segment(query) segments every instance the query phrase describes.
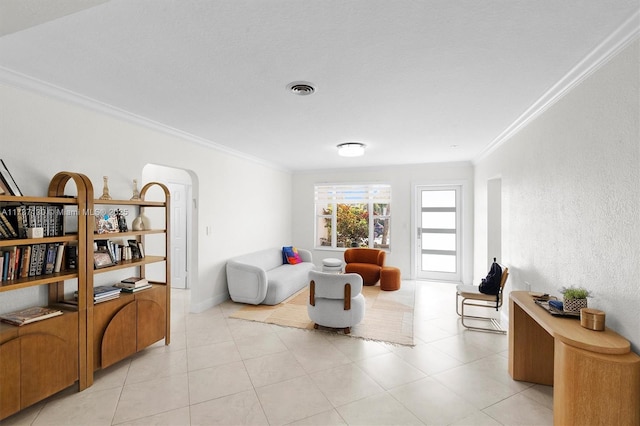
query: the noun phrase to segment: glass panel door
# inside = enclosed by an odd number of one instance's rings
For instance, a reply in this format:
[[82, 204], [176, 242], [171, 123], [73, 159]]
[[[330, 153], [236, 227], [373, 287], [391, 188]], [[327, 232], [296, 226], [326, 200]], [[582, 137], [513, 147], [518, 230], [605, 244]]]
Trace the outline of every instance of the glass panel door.
[[460, 246], [461, 239], [460, 226], [460, 214], [459, 210], [461, 190], [459, 186], [431, 186], [427, 187], [418, 187], [417, 241], [418, 247], [417, 254], [418, 278], [453, 281], [460, 281], [461, 277]]

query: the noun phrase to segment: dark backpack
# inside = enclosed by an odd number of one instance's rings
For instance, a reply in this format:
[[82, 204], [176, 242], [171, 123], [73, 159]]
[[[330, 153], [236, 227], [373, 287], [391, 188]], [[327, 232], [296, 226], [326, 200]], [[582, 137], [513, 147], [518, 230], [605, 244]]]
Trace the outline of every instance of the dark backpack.
[[489, 272], [486, 277], [482, 279], [478, 290], [482, 293], [490, 295], [497, 295], [500, 290], [501, 279], [502, 273], [502, 269], [498, 263], [494, 261]]

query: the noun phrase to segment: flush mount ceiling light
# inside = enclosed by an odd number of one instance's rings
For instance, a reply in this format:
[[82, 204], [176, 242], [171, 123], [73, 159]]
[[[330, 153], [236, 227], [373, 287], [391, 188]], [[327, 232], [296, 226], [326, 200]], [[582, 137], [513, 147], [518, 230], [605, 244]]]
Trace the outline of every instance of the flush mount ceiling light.
[[304, 96], [313, 94], [315, 92], [315, 88], [312, 83], [301, 81], [297, 81], [291, 83], [287, 85], [287, 89], [293, 93], [297, 95]]
[[339, 155], [345, 157], [353, 157], [362, 156], [364, 153], [365, 144], [358, 142], [348, 142], [337, 145]]

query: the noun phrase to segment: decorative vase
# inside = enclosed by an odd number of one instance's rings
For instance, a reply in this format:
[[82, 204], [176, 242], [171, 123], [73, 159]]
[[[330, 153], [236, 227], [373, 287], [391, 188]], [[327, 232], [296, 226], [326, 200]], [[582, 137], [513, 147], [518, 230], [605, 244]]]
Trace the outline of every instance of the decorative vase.
[[142, 213], [132, 221], [132, 228], [134, 231], [138, 231], [147, 230], [151, 229], [149, 223], [149, 219]]
[[582, 299], [563, 299], [563, 311], [568, 312], [579, 313], [581, 308], [587, 308], [587, 299], [586, 298]]
[[108, 182], [108, 178], [107, 176], [103, 176], [103, 191], [102, 196], [98, 199], [103, 200], [111, 200], [112, 198], [109, 193]]
[[139, 191], [137, 187], [137, 179], [133, 179], [133, 194], [130, 200], [139, 200], [141, 199]]

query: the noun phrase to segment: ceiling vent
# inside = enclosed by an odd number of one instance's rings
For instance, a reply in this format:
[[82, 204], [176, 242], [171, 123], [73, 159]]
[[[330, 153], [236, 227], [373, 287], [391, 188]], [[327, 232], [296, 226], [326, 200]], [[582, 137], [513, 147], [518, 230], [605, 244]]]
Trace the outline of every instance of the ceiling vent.
[[293, 82], [287, 85], [287, 89], [293, 93], [297, 95], [304, 96], [313, 94], [315, 91], [314, 87], [311, 83], [299, 81], [297, 82]]

